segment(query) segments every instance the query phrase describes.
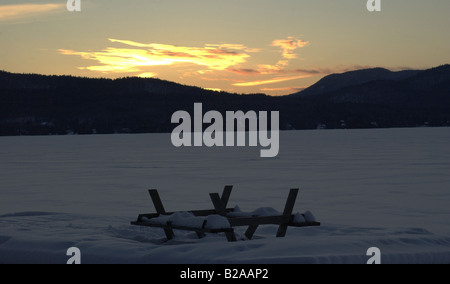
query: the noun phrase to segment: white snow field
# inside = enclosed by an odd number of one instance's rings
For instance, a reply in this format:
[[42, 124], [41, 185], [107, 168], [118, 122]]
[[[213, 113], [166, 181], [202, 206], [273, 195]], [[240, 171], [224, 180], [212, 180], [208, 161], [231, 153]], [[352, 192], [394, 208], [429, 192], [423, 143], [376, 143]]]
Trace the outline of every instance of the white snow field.
[[[0, 137], [0, 263], [66, 263], [69, 258], [65, 253], [69, 247], [78, 247], [81, 251], [81, 263], [94, 263], [258, 264], [313, 263], [367, 263], [366, 251], [371, 247], [379, 247], [382, 263], [450, 263], [450, 128], [416, 128], [410, 129], [307, 131], [281, 132], [280, 155], [273, 159], [260, 159], [260, 148], [173, 148], [168, 134], [23, 137]], [[194, 232], [175, 231], [176, 237], [167, 243], [162, 229], [131, 226], [139, 214], [156, 212], [147, 190], [158, 189], [167, 211], [182, 211], [213, 208], [208, 193], [222, 192], [224, 185], [234, 185], [229, 207], [239, 206], [242, 211], [250, 212], [262, 207], [271, 207], [282, 212], [290, 188], [301, 188], [294, 212], [311, 211], [322, 227], [289, 228], [285, 238], [275, 238], [277, 226], [262, 226], [256, 231], [254, 240], [241, 240], [230, 244], [221, 233], [198, 240]], [[246, 228], [237, 228], [237, 236], [243, 236]]]

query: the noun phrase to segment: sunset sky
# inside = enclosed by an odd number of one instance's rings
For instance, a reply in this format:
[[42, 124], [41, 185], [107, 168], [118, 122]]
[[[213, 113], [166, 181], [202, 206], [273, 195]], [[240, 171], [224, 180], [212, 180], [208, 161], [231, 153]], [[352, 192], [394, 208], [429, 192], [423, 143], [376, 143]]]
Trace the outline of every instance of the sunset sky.
[[395, 70], [415, 68], [422, 69], [450, 63], [450, 0], [382, 0], [382, 12], [369, 13], [366, 8], [366, 0], [140, 0], [81, 0], [82, 12], [67, 12], [66, 0], [21, 1], [17, 0], [0, 0], [0, 70], [15, 72], [116, 78], [129, 76], [152, 77], [210, 89], [242, 93], [266, 93], [272, 95], [284, 95], [296, 92], [311, 85], [327, 74], [372, 67], [383, 67]]

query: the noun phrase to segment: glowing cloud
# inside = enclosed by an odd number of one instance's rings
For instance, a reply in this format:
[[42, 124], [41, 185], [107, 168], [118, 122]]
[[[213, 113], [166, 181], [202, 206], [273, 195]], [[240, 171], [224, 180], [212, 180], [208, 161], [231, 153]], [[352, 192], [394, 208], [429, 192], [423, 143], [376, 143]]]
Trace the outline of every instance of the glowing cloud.
[[147, 72], [143, 73], [137, 76], [140, 78], [153, 78], [157, 76], [157, 74], [152, 72]]
[[237, 83], [233, 84], [234, 86], [245, 87], [249, 87], [262, 85], [278, 83], [288, 81], [294, 80], [298, 79], [311, 77], [311, 75], [300, 75], [302, 76], [284, 77], [279, 77], [268, 80], [255, 81], [251, 82]]
[[206, 90], [217, 92], [221, 92], [223, 90], [216, 88], [203, 88]]
[[[226, 85], [238, 87], [252, 87], [279, 83], [316, 76], [318, 72], [308, 70], [288, 68], [292, 61], [297, 58], [296, 50], [305, 46], [309, 43], [292, 37], [286, 39], [274, 40], [270, 45], [272, 50], [276, 47], [280, 48], [281, 58], [274, 64], [264, 64], [264, 62], [253, 62], [252, 65], [246, 66], [252, 53], [268, 51], [260, 48], [250, 48], [242, 44], [231, 44], [227, 43], [213, 44], [207, 44], [199, 47], [179, 46], [157, 43], [143, 43], [129, 40], [109, 39], [111, 45], [101, 50], [93, 51], [77, 51], [65, 49], [58, 49], [60, 54], [78, 56], [83, 59], [95, 62], [79, 69], [108, 74], [131, 74], [138, 77], [147, 78], [158, 76], [154, 71], [161, 71], [153, 67], [162, 66], [179, 65], [177, 71], [179, 75], [178, 79], [186, 81], [188, 77], [207, 82], [215, 82], [216, 86], [221, 88], [211, 88], [207, 90], [222, 91]], [[278, 88], [265, 88], [261, 90], [271, 92], [294, 91], [300, 88], [285, 86], [278, 86]], [[273, 79], [267, 79], [267, 75], [273, 75]], [[248, 80], [248, 77], [253, 77], [253, 80]]]
[[259, 52], [262, 50], [255, 48], [249, 48], [244, 45], [240, 44], [218, 44], [220, 45], [214, 44], [206, 44], [207, 47], [211, 47], [223, 49], [234, 50], [242, 50], [249, 53], [254, 53]]
[[298, 92], [302, 90], [306, 89], [306, 87], [281, 87], [279, 88], [262, 88], [261, 91], [267, 91], [271, 92], [276, 91], [289, 91], [293, 93], [294, 92]]
[[288, 59], [295, 59], [298, 57], [297, 56], [294, 52], [296, 49], [301, 48], [309, 44], [309, 42], [294, 38], [295, 37], [289, 37], [286, 39], [276, 40], [272, 42], [272, 46], [276, 46], [281, 48], [282, 50], [282, 54], [283, 58]]
[[12, 20], [15, 19], [28, 17], [37, 15], [42, 14], [60, 9], [66, 9], [64, 4], [20, 4], [16, 5], [8, 5], [0, 6], [0, 21]]
[[286, 39], [274, 40], [271, 46], [280, 47], [281, 49], [283, 59], [279, 60], [275, 65], [265, 64], [259, 64], [256, 69], [234, 69], [230, 68], [228, 71], [241, 75], [260, 75], [283, 74], [289, 74], [301, 73], [291, 70], [286, 70], [286, 68], [290, 63], [290, 61], [297, 58], [297, 54], [293, 53], [299, 48], [301, 48], [309, 44], [309, 42], [300, 40], [293, 37], [289, 37]]
[[79, 52], [71, 50], [60, 49], [59, 52], [66, 55], [78, 55], [85, 59], [96, 61], [103, 65], [84, 67], [79, 68], [93, 71], [110, 72], [114, 73], [117, 72], [137, 72], [141, 71], [140, 67], [170, 65], [178, 63], [188, 63], [196, 65], [205, 66], [213, 70], [224, 70], [230, 67], [238, 64], [245, 63], [247, 58], [251, 56], [244, 52], [255, 52], [256, 50], [252, 49], [248, 49], [243, 45], [232, 45], [228, 44], [220, 45], [205, 45], [205, 47], [189, 47], [155, 43], [147, 44], [125, 40], [109, 39], [109, 41], [126, 45], [131, 47], [123, 48], [109, 47], [101, 51], [87, 52]]

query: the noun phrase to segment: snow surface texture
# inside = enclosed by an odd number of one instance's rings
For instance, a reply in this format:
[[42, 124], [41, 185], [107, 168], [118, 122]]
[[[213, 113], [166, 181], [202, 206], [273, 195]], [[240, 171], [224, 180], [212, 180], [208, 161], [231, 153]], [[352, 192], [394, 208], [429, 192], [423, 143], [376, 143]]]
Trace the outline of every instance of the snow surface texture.
[[[415, 129], [317, 131], [282, 132], [280, 140], [280, 155], [274, 159], [259, 159], [259, 148], [173, 148], [168, 134], [134, 135], [22, 137], [0, 137], [0, 263], [67, 263], [66, 252], [69, 247], [78, 247], [81, 251], [81, 263], [360, 263], [366, 263], [369, 258], [366, 254], [369, 247], [378, 247], [382, 254], [382, 263], [450, 263], [450, 128], [419, 128]], [[150, 187], [158, 189], [167, 211], [185, 211], [197, 209], [213, 209], [208, 193], [221, 193], [224, 185], [235, 185], [230, 200], [230, 207], [237, 205], [245, 212], [268, 206], [282, 212], [290, 188], [301, 187], [294, 212], [312, 211], [322, 227], [289, 228], [285, 238], [275, 238], [277, 226], [260, 226], [251, 242], [243, 240], [246, 227], [236, 229], [239, 241], [230, 244], [222, 234], [210, 234], [199, 240], [194, 232], [175, 231], [176, 237], [167, 243], [162, 229], [131, 226], [139, 214], [156, 212], [147, 191]]]

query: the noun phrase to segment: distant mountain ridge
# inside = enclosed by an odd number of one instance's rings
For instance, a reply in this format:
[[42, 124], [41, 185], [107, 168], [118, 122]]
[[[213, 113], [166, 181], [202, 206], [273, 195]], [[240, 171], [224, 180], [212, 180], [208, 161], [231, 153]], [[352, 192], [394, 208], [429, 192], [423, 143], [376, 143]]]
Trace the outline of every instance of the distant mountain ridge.
[[333, 91], [346, 87], [357, 85], [361, 85], [369, 82], [382, 80], [397, 81], [409, 78], [422, 72], [419, 70], [407, 70], [395, 72], [384, 68], [373, 68], [371, 69], [366, 69], [346, 72], [341, 74], [332, 74], [325, 77], [320, 80], [315, 84], [299, 92], [291, 95], [294, 96], [310, 96]]
[[83, 89], [93, 89], [105, 90], [114, 89], [114, 92], [128, 92], [130, 93], [139, 91], [165, 93], [165, 91], [176, 92], [185, 92], [190, 93], [193, 89], [197, 92], [211, 92], [198, 87], [182, 85], [177, 83], [153, 78], [147, 78], [127, 77], [115, 79], [95, 78], [79, 77], [63, 75], [16, 74], [0, 71], [0, 89], [13, 89], [36, 90], [51, 90], [68, 88]]
[[171, 122], [171, 115], [178, 110], [185, 110], [193, 114], [193, 106], [195, 102], [202, 102], [204, 111], [216, 110], [222, 113], [235, 110], [280, 111], [280, 126], [281, 130], [328, 128], [355, 128], [437, 126], [450, 126], [450, 65], [443, 65], [429, 70], [410, 70], [394, 72], [381, 68], [354, 71], [326, 76], [311, 87], [299, 93], [282, 97], [271, 97], [263, 94], [243, 95], [210, 91], [201, 88], [155, 79], [134, 78], [110, 79], [98, 79], [67, 76], [50, 76], [30, 74], [16, 74], [0, 71], [0, 135], [7, 135], [90, 134], [171, 132], [175, 126]]
[[450, 103], [450, 65], [445, 65], [426, 70], [413, 70], [394, 72], [380, 68], [361, 70], [327, 76], [309, 88], [299, 93], [290, 96], [302, 98], [313, 97], [316, 99], [325, 99], [337, 103], [345, 103], [372, 104], [392, 106], [397, 105], [409, 106], [410, 107], [422, 105], [433, 105], [437, 103]]

